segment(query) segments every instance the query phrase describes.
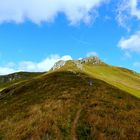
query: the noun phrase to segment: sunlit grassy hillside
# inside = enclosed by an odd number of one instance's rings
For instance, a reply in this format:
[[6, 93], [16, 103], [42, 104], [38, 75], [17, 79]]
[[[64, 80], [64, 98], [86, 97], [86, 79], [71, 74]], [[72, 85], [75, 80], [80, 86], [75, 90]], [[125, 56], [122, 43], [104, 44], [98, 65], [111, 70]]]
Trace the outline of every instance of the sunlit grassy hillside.
[[88, 73], [88, 74], [92, 75], [92, 76], [104, 81], [125, 91], [139, 98], [140, 98], [140, 75], [132, 71], [125, 69], [117, 67], [101, 65], [86, 65], [85, 63], [84, 68], [84, 72]]
[[80, 70], [75, 63], [75, 61], [68, 61], [64, 66], [58, 69], [55, 70], [58, 71], [62, 71], [60, 70], [69, 71], [74, 71], [72, 72], [80, 71], [85, 73], [93, 77], [94, 78], [98, 78], [96, 79], [102, 80], [112, 85], [137, 97], [140, 98], [140, 74], [139, 74], [135, 72], [124, 68], [116, 67], [110, 65], [104, 64], [106, 63], [101, 62], [101, 64], [86, 63], [82, 63], [82, 67]]

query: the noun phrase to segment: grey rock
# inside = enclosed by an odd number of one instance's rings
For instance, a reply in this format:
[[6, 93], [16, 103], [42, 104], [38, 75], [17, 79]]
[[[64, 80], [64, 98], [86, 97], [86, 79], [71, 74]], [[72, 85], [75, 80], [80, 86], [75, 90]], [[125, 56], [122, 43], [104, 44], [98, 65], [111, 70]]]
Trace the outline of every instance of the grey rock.
[[65, 65], [65, 61], [61, 60], [57, 62], [56, 62], [54, 66], [53, 65], [52, 70], [55, 70], [60, 68], [64, 66]]
[[75, 64], [78, 69], [83, 70], [83, 65], [79, 62], [81, 61], [74, 61]]
[[97, 64], [101, 64], [102, 63], [100, 59], [96, 56], [92, 56], [90, 57], [84, 58], [79, 61], [82, 63], [86, 63]]

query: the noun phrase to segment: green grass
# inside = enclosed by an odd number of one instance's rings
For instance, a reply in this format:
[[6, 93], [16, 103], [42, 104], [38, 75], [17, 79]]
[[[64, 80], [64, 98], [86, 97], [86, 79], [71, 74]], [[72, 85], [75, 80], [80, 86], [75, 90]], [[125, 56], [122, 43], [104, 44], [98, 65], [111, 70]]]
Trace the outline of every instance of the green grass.
[[[140, 133], [140, 126], [139, 122], [140, 114], [140, 100], [124, 91], [121, 90], [109, 84], [98, 79], [92, 77], [79, 71], [74, 72], [61, 70], [57, 72], [51, 72], [23, 82], [17, 84], [10, 87], [6, 89], [1, 92], [0, 101], [0, 139], [10, 139], [19, 140], [26, 139], [33, 140], [31, 139], [42, 140], [46, 139], [53, 140], [68, 140], [72, 139], [73, 135], [71, 133], [72, 125], [76, 117], [77, 112], [81, 107], [80, 117], [76, 125], [76, 135], [79, 140], [96, 139], [125, 139], [138, 140]], [[89, 85], [92, 80], [93, 85]]]
[[100, 65], [85, 65], [84, 68], [84, 72], [90, 75], [106, 82], [112, 85], [117, 87], [118, 88], [127, 92], [139, 98], [140, 98], [140, 75], [134, 72], [129, 70], [116, 67]]

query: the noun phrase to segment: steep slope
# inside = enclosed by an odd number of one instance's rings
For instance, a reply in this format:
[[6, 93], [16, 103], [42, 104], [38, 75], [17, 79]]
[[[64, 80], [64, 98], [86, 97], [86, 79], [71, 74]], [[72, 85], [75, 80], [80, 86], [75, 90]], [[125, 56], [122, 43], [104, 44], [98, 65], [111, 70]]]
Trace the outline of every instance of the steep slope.
[[67, 71], [80, 71], [89, 75], [93, 77], [104, 81], [112, 85], [117, 87], [118, 88], [127, 92], [139, 98], [140, 98], [140, 74], [139, 74], [135, 72], [124, 68], [116, 67], [109, 65], [108, 65], [103, 62], [97, 57], [88, 57], [90, 58], [86, 58], [79, 60], [69, 61], [62, 64], [64, 65], [59, 65], [59, 63], [57, 63], [58, 68], [55, 66], [53, 70], [56, 71], [66, 70]]
[[[98, 79], [96, 79], [80, 71], [76, 67], [72, 67], [76, 64], [69, 61], [69, 70], [62, 70], [64, 67], [58, 71], [53, 71], [31, 80], [23, 82], [3, 90], [0, 94], [0, 139], [7, 139], [21, 140], [25, 139], [34, 140], [43, 140], [47, 139], [52, 140], [68, 140], [72, 139], [87, 140], [99, 139], [98, 140], [104, 139], [112, 140], [125, 139], [138, 140], [140, 136], [140, 100], [132, 96], [126, 92], [120, 90], [115, 87], [104, 82]], [[68, 68], [66, 64], [65, 66]]]

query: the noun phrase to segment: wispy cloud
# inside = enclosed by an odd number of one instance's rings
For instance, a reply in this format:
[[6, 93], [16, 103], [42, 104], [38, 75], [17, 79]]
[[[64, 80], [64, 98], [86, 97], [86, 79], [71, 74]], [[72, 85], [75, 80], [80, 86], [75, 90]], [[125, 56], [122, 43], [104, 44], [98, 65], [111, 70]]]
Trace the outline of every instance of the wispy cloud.
[[39, 72], [48, 71], [57, 61], [62, 60], [66, 61], [67, 60], [71, 60], [72, 58], [71, 56], [67, 55], [60, 57], [62, 56], [56, 55], [50, 55], [50, 56], [39, 62], [28, 61], [24, 61], [20, 62], [17, 64], [13, 63], [9, 63], [6, 65], [2, 67], [0, 67], [0, 75], [2, 75], [16, 72], [21, 71], [35, 72]]
[[129, 20], [130, 22], [132, 18], [137, 18], [135, 19], [140, 20], [140, 8], [139, 10], [138, 5], [140, 1], [138, 0], [122, 0], [118, 3], [117, 10], [117, 14], [116, 18], [120, 26], [121, 25], [123, 27], [124, 27], [129, 31], [130, 31], [130, 27], [128, 26]]
[[91, 56], [98, 56], [98, 53], [96, 52], [88, 52], [86, 56], [88, 57]]
[[126, 51], [124, 54], [123, 59], [128, 59], [132, 58], [132, 55], [130, 54], [131, 53]]
[[140, 62], [136, 62], [132, 65], [135, 67], [140, 68]]

